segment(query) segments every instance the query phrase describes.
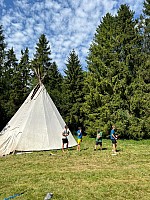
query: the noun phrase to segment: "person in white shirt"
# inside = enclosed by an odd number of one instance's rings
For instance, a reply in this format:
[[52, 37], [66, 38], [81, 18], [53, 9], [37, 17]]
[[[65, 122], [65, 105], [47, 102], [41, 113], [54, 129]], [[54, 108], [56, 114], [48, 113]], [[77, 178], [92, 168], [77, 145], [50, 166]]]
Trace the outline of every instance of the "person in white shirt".
[[68, 137], [70, 133], [70, 132], [67, 125], [66, 124], [62, 133], [63, 138], [62, 139], [62, 150], [64, 153], [64, 146], [66, 143], [66, 149], [68, 149], [68, 143], [69, 145]]

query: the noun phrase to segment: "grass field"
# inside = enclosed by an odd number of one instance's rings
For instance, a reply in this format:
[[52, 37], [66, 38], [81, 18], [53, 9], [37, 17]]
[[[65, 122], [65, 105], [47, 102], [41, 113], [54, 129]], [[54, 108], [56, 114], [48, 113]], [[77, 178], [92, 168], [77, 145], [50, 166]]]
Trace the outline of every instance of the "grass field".
[[75, 147], [63, 153], [60, 150], [56, 151], [36, 152], [18, 155], [11, 155], [0, 158], [0, 200], [7, 198], [15, 194], [23, 194], [14, 198], [20, 200], [44, 200], [44, 198], [48, 192], [53, 192], [53, 200], [134, 200], [138, 199], [145, 200], [150, 200], [150, 140], [135, 141], [131, 140], [118, 140], [118, 153], [115, 157], [111, 155], [111, 144], [110, 140], [103, 140], [103, 150], [93, 151], [95, 140], [85, 136], [81, 145], [81, 152], [77, 152]]

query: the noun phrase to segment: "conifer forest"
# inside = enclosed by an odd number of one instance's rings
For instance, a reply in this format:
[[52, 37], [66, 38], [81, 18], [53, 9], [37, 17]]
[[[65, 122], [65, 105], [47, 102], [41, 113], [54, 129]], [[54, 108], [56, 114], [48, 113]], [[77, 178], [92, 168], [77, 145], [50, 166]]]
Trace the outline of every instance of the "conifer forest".
[[66, 61], [66, 67], [63, 74], [58, 71], [59, 67], [55, 61], [51, 58], [51, 47], [46, 35], [42, 34], [36, 44], [34, 55], [31, 60], [28, 47], [22, 50], [20, 59], [18, 59], [13, 48], [7, 50], [7, 45], [5, 39], [5, 33], [1, 24], [0, 27], [0, 129], [1, 131], [11, 118], [16, 112], [34, 87], [38, 82], [36, 75], [36, 68], [40, 69], [41, 78], [44, 76], [43, 83], [61, 115], [70, 128], [73, 133], [77, 130], [78, 126], [83, 127], [85, 133], [91, 137], [95, 135], [96, 130], [100, 128], [106, 138], [109, 134], [109, 129], [112, 124], [116, 124], [117, 132], [121, 138], [130, 139], [146, 139], [150, 138], [150, 0], [146, 0], [143, 4], [143, 11], [139, 18], [135, 18], [134, 13], [127, 4], [122, 4], [117, 11], [117, 15], [112, 15], [108, 13], [103, 17], [96, 29], [88, 51], [87, 57], [85, 61], [87, 65], [86, 71], [82, 65], [75, 49], [71, 49]]

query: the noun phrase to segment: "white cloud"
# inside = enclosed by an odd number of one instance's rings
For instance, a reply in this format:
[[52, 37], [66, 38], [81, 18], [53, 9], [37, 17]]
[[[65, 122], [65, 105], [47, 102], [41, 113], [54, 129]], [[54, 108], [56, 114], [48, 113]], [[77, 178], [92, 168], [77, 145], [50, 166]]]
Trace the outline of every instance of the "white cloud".
[[0, 6], [4, 6], [4, 0], [0, 0]]
[[29, 47], [30, 57], [31, 59], [35, 50], [35, 46], [38, 41], [41, 34], [45, 34], [50, 44], [53, 61], [56, 61], [60, 71], [65, 67], [66, 60], [73, 48], [77, 52], [83, 66], [87, 65], [86, 64], [85, 59], [91, 42], [102, 17], [108, 12], [114, 15], [117, 11], [121, 4], [128, 4], [130, 7], [130, 9], [135, 11], [137, 15], [141, 14], [144, 0], [62, 0], [14, 0], [9, 3], [9, 6], [4, 0], [0, 0], [0, 6], [1, 12], [0, 16], [4, 31], [5, 38], [9, 49], [13, 46], [18, 59], [19, 58], [21, 50]]

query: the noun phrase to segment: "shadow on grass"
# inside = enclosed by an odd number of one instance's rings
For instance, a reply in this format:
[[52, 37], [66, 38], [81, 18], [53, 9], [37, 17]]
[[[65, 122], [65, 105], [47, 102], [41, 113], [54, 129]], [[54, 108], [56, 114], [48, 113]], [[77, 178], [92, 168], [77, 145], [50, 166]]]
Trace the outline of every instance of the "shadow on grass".
[[[104, 150], [107, 150], [108, 148], [102, 148], [102, 150], [101, 149], [98, 149], [96, 151], [104, 151]], [[95, 150], [95, 149], [94, 149]]]
[[89, 149], [89, 147], [85, 147], [87, 148], [80, 149], [84, 151]]
[[107, 150], [109, 148], [102, 148], [102, 150]]
[[121, 149], [117, 149], [116, 152], [118, 152], [123, 151]]

